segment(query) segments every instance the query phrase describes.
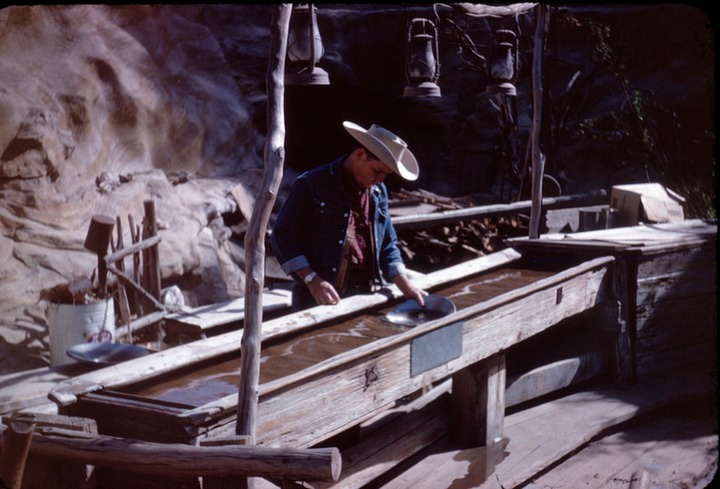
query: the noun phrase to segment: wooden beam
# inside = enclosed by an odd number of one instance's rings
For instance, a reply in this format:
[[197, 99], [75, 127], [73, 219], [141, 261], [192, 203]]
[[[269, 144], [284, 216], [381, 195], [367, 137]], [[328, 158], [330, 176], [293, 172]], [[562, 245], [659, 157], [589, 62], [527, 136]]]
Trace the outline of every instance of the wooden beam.
[[166, 317], [166, 313], [164, 310], [150, 313], [131, 321], [126, 326], [117, 327], [115, 333], [116, 338], [119, 338], [161, 321]]
[[134, 290], [140, 294], [145, 300], [152, 304], [157, 308], [162, 310], [164, 307], [152, 294], [143, 287], [134, 282], [132, 278], [127, 275], [123, 272], [112, 266], [107, 266], [107, 270], [116, 275], [119, 280], [126, 285], [130, 286]]
[[[338, 448], [325, 448], [303, 449], [237, 445], [231, 446], [194, 446], [183, 444], [167, 444], [85, 433], [59, 428], [39, 428], [35, 430], [29, 452], [33, 456], [40, 456], [135, 473], [159, 476], [170, 475], [177, 477], [222, 477], [243, 476], [266, 477], [285, 477], [297, 480], [338, 480], [341, 470], [341, 457]], [[4, 435], [7, 428], [0, 426], [0, 434]], [[7, 445], [3, 443], [4, 454]]]
[[[468, 219], [479, 219], [486, 217], [501, 215], [523, 213], [529, 212], [532, 207], [532, 201], [527, 200], [506, 204], [497, 204], [429, 213], [397, 216], [393, 217], [393, 225], [396, 230], [404, 230], [450, 223]], [[554, 209], [605, 204], [608, 199], [607, 192], [601, 189], [581, 194], [542, 198], [542, 209]]]
[[161, 236], [155, 235], [142, 240], [126, 248], [120, 248], [113, 253], [105, 256], [105, 263], [110, 264], [116, 262], [128, 256], [157, 245], [161, 242]]

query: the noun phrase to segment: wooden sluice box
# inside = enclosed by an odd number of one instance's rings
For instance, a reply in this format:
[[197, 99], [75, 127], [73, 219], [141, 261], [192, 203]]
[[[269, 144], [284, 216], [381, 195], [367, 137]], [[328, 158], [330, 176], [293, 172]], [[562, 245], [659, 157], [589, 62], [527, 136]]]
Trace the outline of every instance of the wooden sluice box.
[[[309, 448], [393, 406], [401, 398], [505, 351], [509, 347], [608, 300], [612, 302], [612, 257], [601, 257], [571, 265], [558, 260], [527, 261], [514, 249], [508, 249], [414, 279], [417, 284], [434, 294], [450, 298], [456, 304], [456, 312], [412, 328], [386, 322], [383, 315], [403, 300], [394, 286], [374, 294], [348, 298], [336, 306], [322, 306], [268, 321], [263, 324], [256, 443], [269, 446]], [[78, 376], [57, 385], [49, 394], [62, 414], [95, 418], [100, 433], [158, 442], [193, 444], [202, 438], [235, 435], [242, 331], [232, 331]]]

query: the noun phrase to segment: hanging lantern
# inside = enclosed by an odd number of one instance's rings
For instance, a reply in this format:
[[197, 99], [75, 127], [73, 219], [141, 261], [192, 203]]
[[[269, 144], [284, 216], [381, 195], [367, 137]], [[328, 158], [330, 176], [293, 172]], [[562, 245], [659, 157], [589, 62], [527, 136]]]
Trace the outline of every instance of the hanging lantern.
[[317, 8], [310, 4], [298, 4], [293, 7], [291, 16], [288, 37], [287, 55], [288, 61], [286, 65], [285, 80], [285, 85], [329, 85], [328, 73], [316, 65], [325, 53], [317, 23]]
[[404, 90], [404, 97], [425, 97], [432, 96], [437, 97], [441, 96], [440, 88], [436, 83], [439, 77], [439, 71], [437, 30], [435, 25], [432, 21], [422, 18], [416, 18], [409, 21], [408, 31], [405, 71], [408, 84]]
[[490, 61], [488, 69], [488, 84], [486, 88], [486, 93], [497, 94], [504, 94], [510, 96], [516, 96], [517, 92], [515, 84], [517, 78], [518, 68], [518, 40], [515, 31], [504, 29], [498, 29], [495, 33], [495, 41], [490, 56]]

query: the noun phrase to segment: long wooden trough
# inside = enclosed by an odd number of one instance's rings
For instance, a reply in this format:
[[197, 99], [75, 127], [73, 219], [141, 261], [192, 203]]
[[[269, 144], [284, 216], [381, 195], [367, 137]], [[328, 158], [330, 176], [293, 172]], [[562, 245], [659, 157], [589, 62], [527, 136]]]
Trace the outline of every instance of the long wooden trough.
[[[416, 278], [416, 282], [430, 292], [450, 298], [456, 304], [457, 312], [410, 329], [388, 323], [382, 316], [401, 301], [399, 290], [392, 287], [375, 294], [346, 299], [338, 306], [322, 306], [264, 323], [256, 441], [259, 445], [302, 448], [312, 447], [384, 411], [403, 398], [450, 377], [462, 379], [465, 372], [473, 379], [477, 365], [491, 363], [509, 348], [569, 318], [604, 304], [617, 304], [613, 290], [613, 256], [601, 257], [569, 264], [565, 260], [528, 261], [512, 248], [444, 270]], [[234, 435], [240, 362], [241, 331], [232, 331], [76, 377], [59, 384], [48, 394], [63, 414], [96, 419], [99, 433], [157, 442], [194, 444], [201, 439]], [[461, 422], [478, 432], [475, 439], [493, 439], [502, 429], [502, 413], [498, 414], [492, 428], [487, 427], [494, 414], [471, 406], [454, 410]], [[601, 307], [613, 328], [619, 319], [611, 307]], [[487, 403], [488, 409], [502, 411], [503, 403]]]

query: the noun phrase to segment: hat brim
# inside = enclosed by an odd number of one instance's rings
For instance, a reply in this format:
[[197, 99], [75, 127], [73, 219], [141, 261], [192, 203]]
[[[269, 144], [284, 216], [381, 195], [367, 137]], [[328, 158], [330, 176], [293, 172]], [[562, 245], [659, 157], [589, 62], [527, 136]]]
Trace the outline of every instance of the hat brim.
[[419, 167], [416, 159], [410, 150], [405, 148], [400, 157], [396, 158], [383, 142], [370, 133], [364, 128], [352, 122], [346, 121], [342, 123], [349, 134], [359, 142], [364, 147], [383, 162], [394, 172], [406, 180], [413, 181], [417, 179], [419, 175]]

